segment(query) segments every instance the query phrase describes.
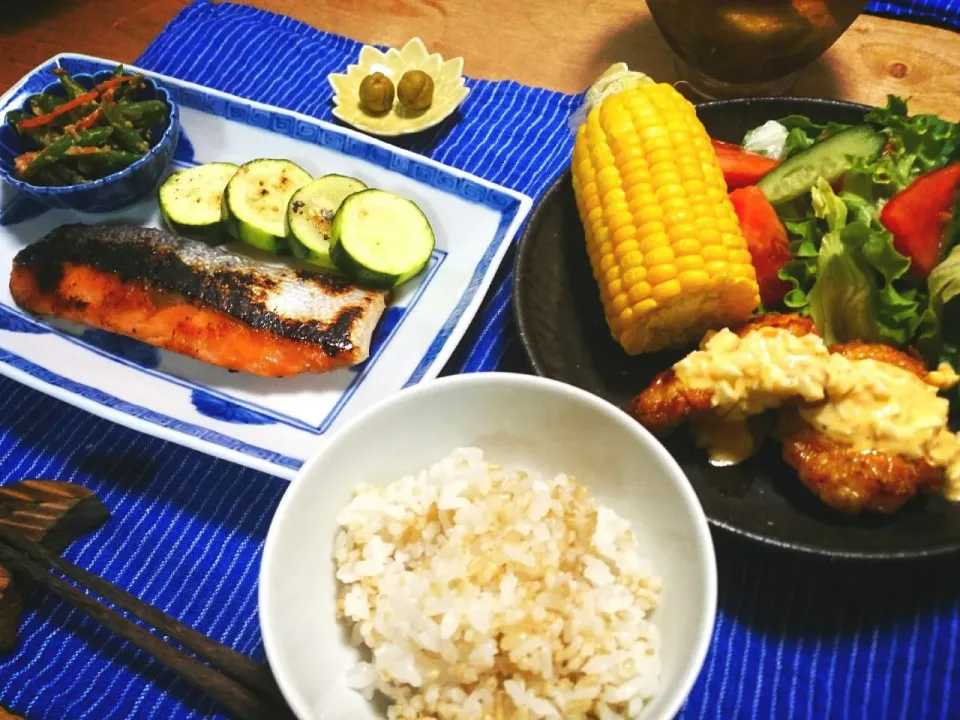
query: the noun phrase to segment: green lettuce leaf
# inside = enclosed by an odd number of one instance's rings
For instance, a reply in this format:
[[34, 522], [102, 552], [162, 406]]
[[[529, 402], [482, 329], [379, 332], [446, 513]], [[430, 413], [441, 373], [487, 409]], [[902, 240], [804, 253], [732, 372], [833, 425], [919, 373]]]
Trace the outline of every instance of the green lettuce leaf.
[[960, 248], [955, 247], [945, 260], [935, 267], [928, 277], [927, 282], [931, 307], [936, 313], [940, 314], [950, 301], [960, 296]]
[[876, 291], [875, 283], [866, 264], [846, 247], [839, 232], [830, 232], [824, 236], [818, 260], [818, 278], [808, 295], [811, 316], [825, 341], [829, 344], [858, 339], [873, 341], [878, 339], [874, 322]]
[[945, 362], [957, 369], [960, 356], [960, 247], [955, 247], [948, 256], [928, 275], [927, 284], [929, 298], [923, 313], [917, 335], [916, 345], [930, 366]]
[[787, 137], [783, 147], [782, 159], [786, 159], [811, 146], [819, 139], [833, 134], [851, 126], [838, 123], [819, 124], [802, 115], [789, 115], [777, 121], [787, 130]]
[[827, 231], [822, 238], [817, 259], [816, 280], [807, 297], [811, 315], [826, 343], [831, 344], [856, 339], [871, 341], [878, 339], [874, 323], [876, 296], [876, 283], [865, 261], [844, 242], [843, 233], [847, 220], [847, 208], [841, 199], [835, 195], [827, 182], [821, 179], [811, 192], [815, 216], [826, 221]]
[[792, 288], [785, 294], [784, 303], [787, 308], [803, 315], [810, 315], [808, 292], [813, 286], [817, 275], [817, 262], [822, 234], [815, 216], [811, 214], [807, 219], [783, 222], [790, 239], [790, 251], [793, 257], [778, 273], [779, 278], [791, 284]]
[[888, 150], [875, 162], [856, 162], [844, 181], [844, 190], [854, 193], [879, 206], [895, 194], [905, 188], [918, 176], [960, 159], [960, 123], [953, 123], [931, 114], [908, 116], [906, 101], [890, 94], [886, 107], [876, 109], [867, 115], [866, 120], [881, 127], [889, 139]]
[[890, 94], [885, 108], [879, 108], [867, 115], [867, 121], [888, 129], [895, 157], [902, 163], [909, 164], [911, 173], [914, 177], [938, 168], [960, 158], [960, 123], [950, 122], [932, 114], [908, 115], [906, 101]]
[[941, 247], [941, 260], [946, 259], [955, 247], [960, 246], [960, 193], [958, 193], [952, 210], [950, 222], [946, 226], [942, 240]]
[[844, 242], [858, 247], [864, 259], [881, 277], [878, 288], [879, 300], [876, 307], [877, 314], [876, 323], [880, 339], [895, 345], [905, 345], [913, 337], [921, 321], [918, 290], [906, 282], [897, 282], [905, 278], [910, 266], [910, 260], [895, 249], [892, 236], [881, 224], [875, 207], [859, 196], [844, 192], [839, 195], [853, 219], [843, 231]]
[[808, 223], [788, 229], [795, 239], [792, 245], [800, 253], [780, 274], [795, 286], [786, 299], [788, 306], [802, 311], [806, 307], [827, 343], [845, 342], [856, 339], [904, 345], [914, 337], [921, 322], [924, 297], [907, 283], [899, 283], [909, 268], [909, 260], [894, 249], [892, 237], [880, 224], [875, 208], [859, 196], [847, 194], [836, 195], [827, 182], [821, 179], [811, 192], [814, 214], [825, 227], [815, 260], [809, 257], [817, 230]]

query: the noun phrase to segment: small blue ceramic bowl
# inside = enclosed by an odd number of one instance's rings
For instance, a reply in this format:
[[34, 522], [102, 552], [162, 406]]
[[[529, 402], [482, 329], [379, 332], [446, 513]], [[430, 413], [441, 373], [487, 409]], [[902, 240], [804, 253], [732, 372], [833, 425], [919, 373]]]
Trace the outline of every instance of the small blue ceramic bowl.
[[[97, 180], [73, 186], [51, 187], [33, 185], [14, 178], [14, 158], [23, 151], [21, 138], [7, 122], [0, 125], [0, 177], [16, 189], [46, 206], [88, 212], [107, 212], [127, 206], [143, 198], [153, 190], [172, 159], [179, 136], [179, 116], [177, 107], [172, 101], [168, 92], [149, 78], [145, 78], [145, 86], [137, 95], [137, 100], [162, 99], [170, 109], [168, 122], [154, 130], [153, 137], [160, 137], [146, 155], [125, 169]], [[89, 89], [111, 77], [110, 71], [103, 71], [93, 75], [79, 74], [73, 76], [78, 83]], [[45, 87], [43, 91], [61, 96], [65, 94], [59, 82], [54, 82]], [[20, 110], [27, 110], [27, 98], [21, 106]]]

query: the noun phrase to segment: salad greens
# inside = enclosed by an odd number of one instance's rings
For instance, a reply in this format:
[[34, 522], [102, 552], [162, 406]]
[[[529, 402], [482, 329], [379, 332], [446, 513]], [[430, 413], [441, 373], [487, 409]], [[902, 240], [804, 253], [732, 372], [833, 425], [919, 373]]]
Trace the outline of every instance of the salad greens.
[[827, 182], [821, 179], [811, 192], [813, 218], [799, 222], [786, 222], [788, 232], [796, 239], [791, 248], [795, 258], [781, 272], [781, 277], [791, 283], [794, 289], [785, 297], [785, 304], [792, 310], [811, 315], [827, 343], [838, 343], [858, 339], [865, 341], [880, 341], [898, 345], [908, 342], [914, 335], [920, 322], [920, 308], [915, 289], [896, 287], [909, 268], [909, 260], [894, 249], [891, 235], [881, 226], [875, 209], [858, 196], [847, 193], [836, 194]]
[[787, 131], [782, 158], [786, 159], [810, 147], [818, 140], [832, 135], [842, 130], [849, 129], [850, 125], [832, 122], [822, 125], [815, 123], [804, 116], [792, 115], [784, 118], [779, 121]]
[[[906, 101], [890, 95], [886, 106], [870, 113], [865, 120], [887, 137], [885, 152], [870, 162], [859, 159], [834, 188], [822, 177], [806, 196], [775, 207], [788, 232], [793, 259], [781, 269], [778, 276], [792, 286], [782, 302], [788, 310], [812, 316], [827, 343], [847, 342], [854, 339], [917, 347], [931, 364], [943, 361], [960, 368], [960, 201], [941, 247], [940, 262], [925, 280], [910, 271], [911, 260], [897, 250], [892, 233], [880, 222], [880, 214], [887, 201], [919, 176], [960, 160], [960, 125], [932, 115], [908, 115]], [[819, 141], [851, 126], [836, 123], [820, 124], [800, 115], [792, 115], [749, 132], [743, 144], [750, 150], [786, 161]]]
[[886, 106], [869, 113], [866, 120], [886, 128], [890, 143], [890, 149], [876, 163], [857, 165], [852, 169], [845, 188], [875, 202], [882, 202], [904, 189], [919, 175], [941, 167], [960, 158], [960, 124], [946, 121], [934, 115], [927, 114], [908, 117], [906, 101], [891, 95]]

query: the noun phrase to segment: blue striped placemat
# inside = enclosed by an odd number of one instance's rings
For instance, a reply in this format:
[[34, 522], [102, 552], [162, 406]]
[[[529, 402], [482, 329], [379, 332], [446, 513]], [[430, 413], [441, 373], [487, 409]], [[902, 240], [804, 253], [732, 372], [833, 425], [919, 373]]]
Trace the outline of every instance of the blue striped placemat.
[[914, 22], [924, 22], [960, 30], [960, 0], [898, 0], [890, 1], [874, 0], [867, 5], [867, 12]]
[[[720, 573], [719, 611], [712, 650], [681, 718], [844, 718], [960, 719], [960, 660], [960, 574], [951, 560], [878, 567], [835, 564], [774, 552], [722, 535], [716, 536]], [[256, 581], [265, 533], [286, 483], [108, 423], [12, 382], [0, 379], [0, 483], [10, 483], [26, 477], [52, 477], [79, 483], [94, 490], [115, 514], [106, 527], [70, 547], [67, 556], [230, 646], [263, 660], [256, 608]], [[27, 605], [18, 652], [0, 659], [0, 702], [34, 718], [219, 718], [217, 706], [148, 658], [49, 594], [36, 594]], [[330, 120], [326, 75], [353, 60], [359, 47], [354, 41], [317, 31], [299, 22], [243, 6], [198, 2], [182, 12], [138, 61], [146, 68]], [[459, 123], [400, 144], [531, 195], [539, 196], [564, 166], [571, 145], [564, 122], [580, 98], [503, 82], [470, 81], [471, 91]], [[513, 361], [516, 349], [509, 308], [508, 271], [504, 269], [449, 371], [489, 370]], [[875, 3], [871, 8], [960, 26], [957, 3], [927, 2]]]

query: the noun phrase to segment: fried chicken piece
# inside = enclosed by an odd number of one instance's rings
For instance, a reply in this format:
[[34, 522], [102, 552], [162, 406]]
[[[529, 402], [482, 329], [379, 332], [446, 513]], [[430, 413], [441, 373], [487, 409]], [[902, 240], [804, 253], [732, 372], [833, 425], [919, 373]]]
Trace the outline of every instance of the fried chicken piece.
[[930, 464], [923, 459], [874, 450], [857, 451], [820, 433], [803, 420], [794, 409], [785, 409], [782, 414], [778, 430], [783, 444], [783, 456], [785, 461], [796, 470], [802, 483], [830, 507], [848, 514], [857, 514], [865, 510], [892, 514], [920, 490], [935, 491], [942, 486], [944, 479], [943, 469]]
[[[944, 470], [922, 458], [873, 449], [857, 449], [825, 435], [806, 422], [796, 409], [785, 409], [781, 413], [778, 431], [783, 447], [783, 459], [796, 470], [802, 483], [830, 507], [848, 514], [856, 514], [865, 510], [891, 514], [920, 491], [937, 491], [944, 483]], [[909, 372], [926, 382], [928, 374], [924, 364], [917, 359], [886, 345], [855, 342], [831, 347], [831, 352], [842, 355], [850, 360], [872, 360], [888, 364]]]
[[[691, 388], [678, 377], [673, 367], [656, 376], [649, 386], [630, 402], [628, 413], [657, 436], [665, 436], [683, 422], [710, 419], [716, 416], [718, 411], [714, 404], [714, 393], [712, 389]], [[757, 317], [740, 326], [730, 329], [741, 339], [752, 332], [766, 328], [785, 329], [798, 338], [817, 333], [812, 319], [794, 314], [775, 314], [771, 313]]]

